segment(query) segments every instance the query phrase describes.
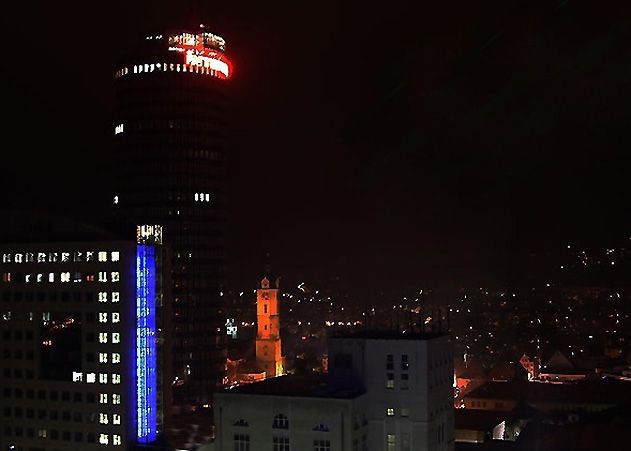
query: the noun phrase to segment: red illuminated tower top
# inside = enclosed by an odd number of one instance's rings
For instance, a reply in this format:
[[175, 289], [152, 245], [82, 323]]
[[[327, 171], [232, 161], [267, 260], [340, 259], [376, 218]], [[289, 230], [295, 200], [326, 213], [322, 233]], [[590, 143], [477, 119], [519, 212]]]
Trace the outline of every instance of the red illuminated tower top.
[[232, 64], [225, 54], [226, 42], [222, 37], [204, 30], [204, 26], [200, 25], [200, 31], [181, 31], [170, 33], [166, 36], [161, 34], [146, 36], [147, 44], [152, 44], [156, 48], [160, 48], [160, 52], [145, 52], [147, 61], [133, 61], [140, 64], [129, 64], [119, 68], [115, 74], [116, 78], [134, 74], [139, 74], [151, 72], [177, 72], [195, 74], [210, 75], [222, 79], [227, 79], [232, 76], [233, 68]]

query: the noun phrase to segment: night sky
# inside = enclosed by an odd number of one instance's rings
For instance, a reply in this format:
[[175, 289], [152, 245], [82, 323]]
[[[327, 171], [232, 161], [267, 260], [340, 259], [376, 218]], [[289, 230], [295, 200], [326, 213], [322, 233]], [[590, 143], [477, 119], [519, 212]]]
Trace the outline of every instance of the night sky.
[[230, 242], [231, 284], [253, 287], [267, 251], [277, 271], [291, 281], [307, 279], [321, 284], [336, 278], [351, 290], [398, 287], [515, 284], [525, 270], [527, 257], [563, 248], [568, 243], [600, 247], [627, 238], [631, 229], [627, 155], [631, 150], [631, 8], [622, 2], [551, 0], [459, 2], [391, 1], [372, 5], [357, 1], [285, 2], [174, 2], [117, 1], [95, 3], [21, 2], [4, 6], [1, 20], [5, 35], [1, 76], [3, 115], [2, 189], [4, 209], [58, 210], [87, 220], [110, 201], [105, 172], [113, 136], [112, 87], [116, 58], [147, 33], [199, 22], [226, 38], [236, 73], [230, 84], [232, 177]]

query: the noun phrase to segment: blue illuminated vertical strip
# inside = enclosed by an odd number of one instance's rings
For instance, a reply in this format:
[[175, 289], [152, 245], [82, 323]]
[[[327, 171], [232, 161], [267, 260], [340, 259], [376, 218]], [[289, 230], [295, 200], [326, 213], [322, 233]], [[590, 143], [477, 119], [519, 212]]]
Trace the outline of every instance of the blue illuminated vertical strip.
[[156, 275], [155, 251], [153, 246], [143, 245], [137, 245], [136, 262], [136, 382], [137, 394], [136, 398], [137, 416], [137, 437], [139, 443], [148, 443], [156, 440], [157, 407], [156, 340], [156, 294], [155, 289]]

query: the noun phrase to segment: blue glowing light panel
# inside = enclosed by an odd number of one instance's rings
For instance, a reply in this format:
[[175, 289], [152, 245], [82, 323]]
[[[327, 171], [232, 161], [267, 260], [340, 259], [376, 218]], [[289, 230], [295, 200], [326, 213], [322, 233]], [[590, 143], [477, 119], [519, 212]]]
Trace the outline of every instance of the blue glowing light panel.
[[137, 413], [137, 437], [139, 443], [150, 443], [156, 439], [157, 410], [156, 337], [156, 294], [155, 289], [156, 275], [155, 251], [153, 246], [143, 245], [137, 245], [136, 262], [136, 379], [137, 397], [136, 401]]

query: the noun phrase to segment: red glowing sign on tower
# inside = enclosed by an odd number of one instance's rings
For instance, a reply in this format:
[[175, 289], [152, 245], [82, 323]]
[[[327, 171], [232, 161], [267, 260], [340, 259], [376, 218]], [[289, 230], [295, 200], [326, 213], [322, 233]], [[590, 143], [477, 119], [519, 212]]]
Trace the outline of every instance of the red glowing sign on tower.
[[168, 40], [169, 46], [169, 50], [182, 53], [185, 57], [185, 64], [189, 66], [195, 66], [205, 68], [211, 71], [217, 78], [228, 79], [232, 74], [232, 64], [223, 52], [225, 49], [225, 40], [218, 36], [208, 32], [196, 33], [183, 33], [176, 35], [169, 36]]
[[[143, 61], [142, 64], [136, 64], [120, 68], [115, 74], [115, 79], [131, 74], [143, 74], [157, 72], [176, 72], [208, 75], [225, 80], [231, 77], [233, 72], [233, 66], [230, 60], [225, 56], [225, 40], [221, 37], [208, 32], [193, 33], [187, 32], [178, 33], [167, 37], [168, 51], [183, 55], [179, 63], [171, 58], [164, 60]], [[147, 40], [163, 41], [163, 35], [147, 36]]]

